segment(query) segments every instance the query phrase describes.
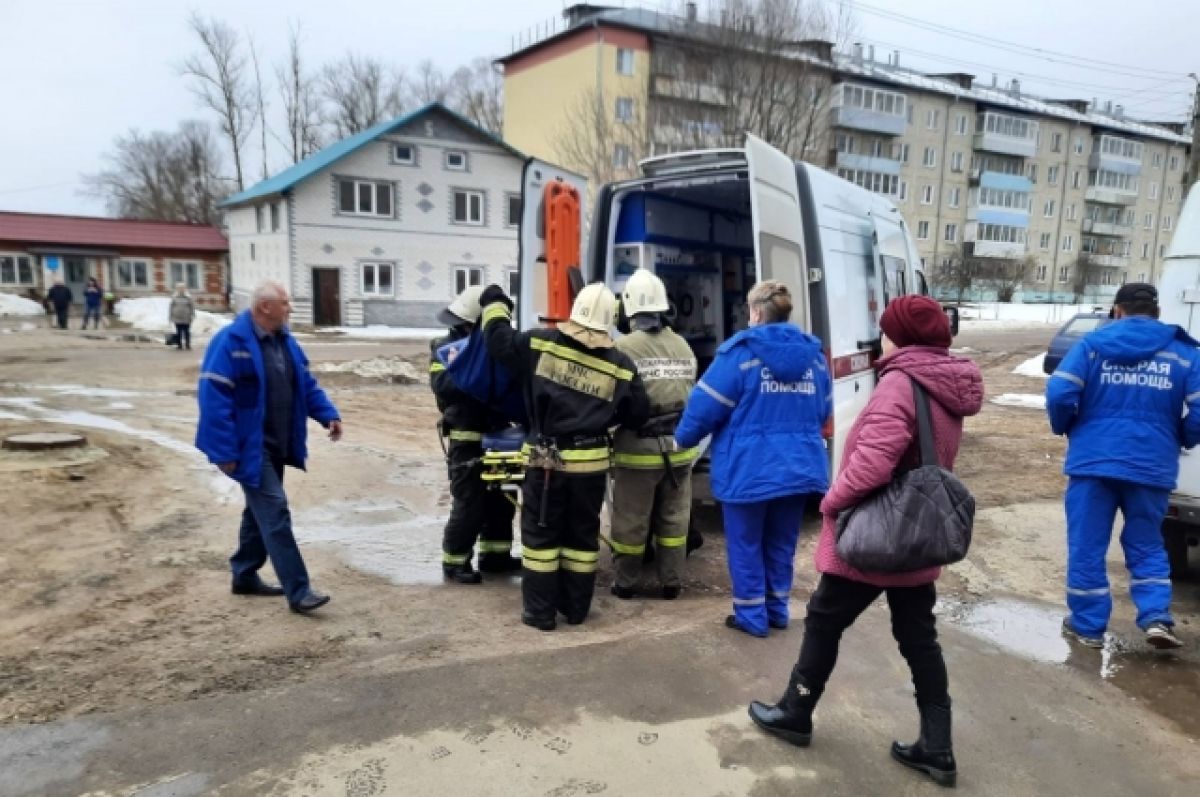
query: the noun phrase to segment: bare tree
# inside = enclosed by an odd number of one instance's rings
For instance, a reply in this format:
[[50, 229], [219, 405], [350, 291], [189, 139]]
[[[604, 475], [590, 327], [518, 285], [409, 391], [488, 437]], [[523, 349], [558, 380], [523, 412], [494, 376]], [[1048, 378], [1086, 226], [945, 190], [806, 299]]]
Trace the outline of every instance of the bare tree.
[[649, 132], [644, 110], [631, 100], [619, 110], [607, 101], [603, 93], [594, 88], [588, 88], [580, 93], [570, 107], [566, 123], [555, 137], [555, 157], [562, 165], [587, 177], [592, 188], [605, 183], [633, 176], [636, 172], [638, 160], [649, 154]]
[[286, 139], [274, 136], [287, 150], [292, 162], [297, 163], [317, 151], [321, 147], [320, 122], [320, 106], [314, 79], [305, 68], [301, 57], [299, 25], [289, 28], [289, 49], [286, 63], [275, 68], [276, 80], [279, 85], [287, 135]]
[[262, 80], [258, 56], [253, 38], [247, 34], [247, 43], [253, 68], [254, 80], [254, 90], [256, 101], [256, 109], [261, 135], [262, 180], [266, 180], [269, 176], [267, 140], [268, 129], [264, 86]]
[[1071, 285], [1075, 303], [1079, 304], [1084, 302], [1088, 293], [1092, 293], [1094, 301], [1100, 279], [1106, 267], [1098, 264], [1090, 253], [1084, 252], [1076, 258], [1071, 269]]
[[235, 30], [215, 19], [206, 19], [194, 11], [189, 20], [189, 27], [199, 40], [202, 51], [188, 58], [181, 67], [182, 74], [192, 79], [191, 89], [204, 105], [216, 113], [222, 133], [228, 142], [232, 155], [237, 186], [239, 191], [244, 189], [242, 161], [242, 147], [252, 131], [256, 118], [253, 90], [248, 84], [246, 56], [242, 53], [240, 39]]
[[411, 97], [415, 104], [422, 105], [435, 102], [446, 104], [451, 91], [451, 81], [447, 79], [443, 72], [429, 59], [425, 59], [418, 64], [408, 87], [411, 93]]
[[340, 60], [323, 68], [320, 81], [320, 94], [325, 103], [325, 119], [339, 139], [355, 134], [403, 111], [403, 76], [401, 72], [391, 70], [381, 61], [368, 57], [359, 57], [350, 52]]
[[213, 224], [218, 220], [217, 202], [229, 193], [231, 180], [220, 178], [221, 156], [220, 149], [209, 127], [201, 121], [184, 121], [175, 133], [159, 131], [143, 134], [135, 130], [115, 140], [113, 151], [106, 155], [108, 168], [96, 174], [84, 176], [85, 194], [104, 200], [111, 214], [121, 217]]
[[493, 58], [477, 58], [468, 65], [459, 68], [450, 76], [448, 100], [450, 106], [484, 129], [497, 135], [502, 134], [503, 116], [503, 79], [493, 66]]
[[1011, 302], [1016, 292], [1024, 282], [1026, 277], [1037, 265], [1036, 257], [1027, 256], [1023, 258], [992, 258], [985, 262], [982, 275], [988, 284], [996, 291], [997, 301], [1002, 302]]

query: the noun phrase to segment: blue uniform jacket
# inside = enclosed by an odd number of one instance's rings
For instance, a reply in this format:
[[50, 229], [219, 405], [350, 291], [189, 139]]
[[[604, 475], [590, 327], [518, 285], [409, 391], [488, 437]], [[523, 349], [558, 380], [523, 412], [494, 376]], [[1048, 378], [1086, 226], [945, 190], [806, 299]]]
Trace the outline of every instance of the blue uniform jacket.
[[[237, 461], [232, 478], [251, 487], [258, 487], [263, 463], [263, 431], [266, 400], [266, 381], [262, 354], [249, 311], [244, 311], [232, 323], [218, 332], [208, 345], [201, 367], [198, 390], [200, 419], [194, 444], [215, 464]], [[341, 417], [308, 369], [308, 360], [292, 336], [285, 334], [288, 350], [292, 358], [294, 378], [292, 426], [287, 464], [303, 469], [306, 458], [307, 419], [311, 417], [324, 426]]]
[[674, 436], [680, 447], [695, 447], [707, 434], [713, 434], [711, 480], [714, 497], [725, 503], [749, 503], [798, 494], [822, 493], [829, 487], [828, 458], [821, 428], [832, 412], [832, 383], [819, 340], [789, 323], [772, 323], [746, 329], [728, 340], [720, 347], [716, 358], [693, 389]]
[[1173, 489], [1177, 483], [1179, 447], [1190, 448], [1200, 441], [1200, 346], [1179, 327], [1144, 316], [1128, 317], [1094, 331], [1072, 348], [1047, 383], [1046, 404], [1052, 431], [1070, 438], [1064, 471], [1067, 475], [1118, 479], [1150, 487]]

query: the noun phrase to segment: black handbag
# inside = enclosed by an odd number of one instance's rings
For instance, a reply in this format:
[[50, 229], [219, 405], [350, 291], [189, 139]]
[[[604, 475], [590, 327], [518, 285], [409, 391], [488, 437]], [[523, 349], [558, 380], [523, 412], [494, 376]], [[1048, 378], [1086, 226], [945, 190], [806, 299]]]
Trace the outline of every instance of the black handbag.
[[877, 572], [901, 572], [954, 563], [966, 557], [972, 536], [975, 501], [966, 486], [951, 472], [940, 466], [936, 457], [928, 395], [916, 381], [912, 380], [916, 410], [921, 461], [919, 466], [896, 476], [888, 484], [838, 516], [836, 546], [838, 557], [856, 569]]

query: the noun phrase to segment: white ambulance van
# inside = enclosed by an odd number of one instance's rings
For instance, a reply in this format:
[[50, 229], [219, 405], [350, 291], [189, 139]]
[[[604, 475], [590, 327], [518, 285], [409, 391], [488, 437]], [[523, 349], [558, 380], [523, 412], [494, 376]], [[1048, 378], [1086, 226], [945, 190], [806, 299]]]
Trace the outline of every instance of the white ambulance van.
[[[849, 428], [864, 407], [876, 381], [873, 364], [879, 352], [879, 317], [890, 297], [927, 291], [914, 240], [894, 202], [808, 164], [799, 163], [752, 135], [743, 149], [697, 151], [652, 158], [641, 163], [643, 177], [600, 187], [591, 228], [577, 232], [584, 253], [575, 279], [578, 285], [602, 280], [619, 295], [628, 277], [640, 266], [654, 271], [665, 283], [676, 310], [675, 328], [696, 352], [702, 373], [722, 342], [747, 325], [746, 296], [751, 285], [762, 279], [780, 279], [792, 289], [795, 305], [793, 321], [822, 340], [833, 370], [835, 411], [832, 427], [826, 430], [833, 468], [837, 467]], [[530, 161], [524, 172], [519, 281], [518, 316], [523, 329], [555, 316], [549, 312], [547, 238], [560, 234], [546, 218], [543, 198], [549, 186], [564, 183], [574, 186], [581, 198], [587, 189], [582, 178], [540, 161]]]
[[[1195, 339], [1200, 340], [1200, 186], [1199, 182], [1189, 193], [1179, 218], [1176, 231], [1166, 254], [1158, 287], [1162, 321], [1180, 325]], [[1172, 574], [1177, 577], [1187, 572], [1189, 549], [1200, 546], [1200, 446], [1181, 453], [1178, 486], [1170, 497], [1163, 533], [1171, 564]]]

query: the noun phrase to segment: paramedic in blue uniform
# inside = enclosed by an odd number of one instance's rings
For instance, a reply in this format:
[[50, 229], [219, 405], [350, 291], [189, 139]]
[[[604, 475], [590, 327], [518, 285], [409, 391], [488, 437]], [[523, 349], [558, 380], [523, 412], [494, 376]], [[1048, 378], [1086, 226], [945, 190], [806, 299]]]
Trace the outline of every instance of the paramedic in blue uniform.
[[832, 412], [832, 382], [820, 341], [789, 322], [793, 304], [788, 288], [777, 280], [757, 283], [748, 294], [750, 327], [721, 344], [716, 358], [693, 389], [675, 433], [675, 441], [684, 449], [698, 445], [706, 435], [712, 434], [711, 487], [722, 508], [733, 593], [733, 614], [726, 618], [726, 626], [759, 637], [767, 637], [769, 627], [787, 628], [795, 552], [807, 496], [828, 490], [828, 456], [821, 429]]
[[1160, 531], [1170, 492], [1176, 485], [1180, 447], [1190, 448], [1200, 441], [1200, 355], [1197, 345], [1179, 326], [1160, 323], [1157, 289], [1147, 283], [1128, 283], [1117, 291], [1113, 311], [1114, 321], [1077, 342], [1047, 382], [1046, 403], [1052, 432], [1069, 437], [1064, 472], [1069, 478], [1065, 499], [1068, 539], [1066, 600], [1070, 613], [1062, 622], [1065, 634], [1086, 646], [1101, 648], [1112, 606], [1105, 561], [1117, 509], [1125, 519], [1120, 538], [1130, 576], [1130, 593], [1137, 610], [1137, 624], [1152, 647], [1163, 649], [1180, 647], [1170, 610], [1171, 588], [1168, 559]]
[[[340, 415], [308, 369], [308, 360], [286, 326], [291, 310], [289, 292], [278, 282], [264, 282], [254, 290], [250, 307], [213, 337], [206, 350], [199, 374], [198, 396], [200, 416], [195, 445], [227, 475], [241, 484], [246, 502], [239, 533], [239, 547], [231, 558], [232, 592], [239, 595], [285, 596], [292, 611], [306, 615], [329, 602], [329, 596], [314, 591], [294, 536], [288, 502], [283, 486], [285, 465], [305, 469], [307, 422], [310, 417], [329, 430], [329, 438], [335, 442], [343, 436]], [[283, 586], [265, 583], [257, 573], [269, 559]]]

